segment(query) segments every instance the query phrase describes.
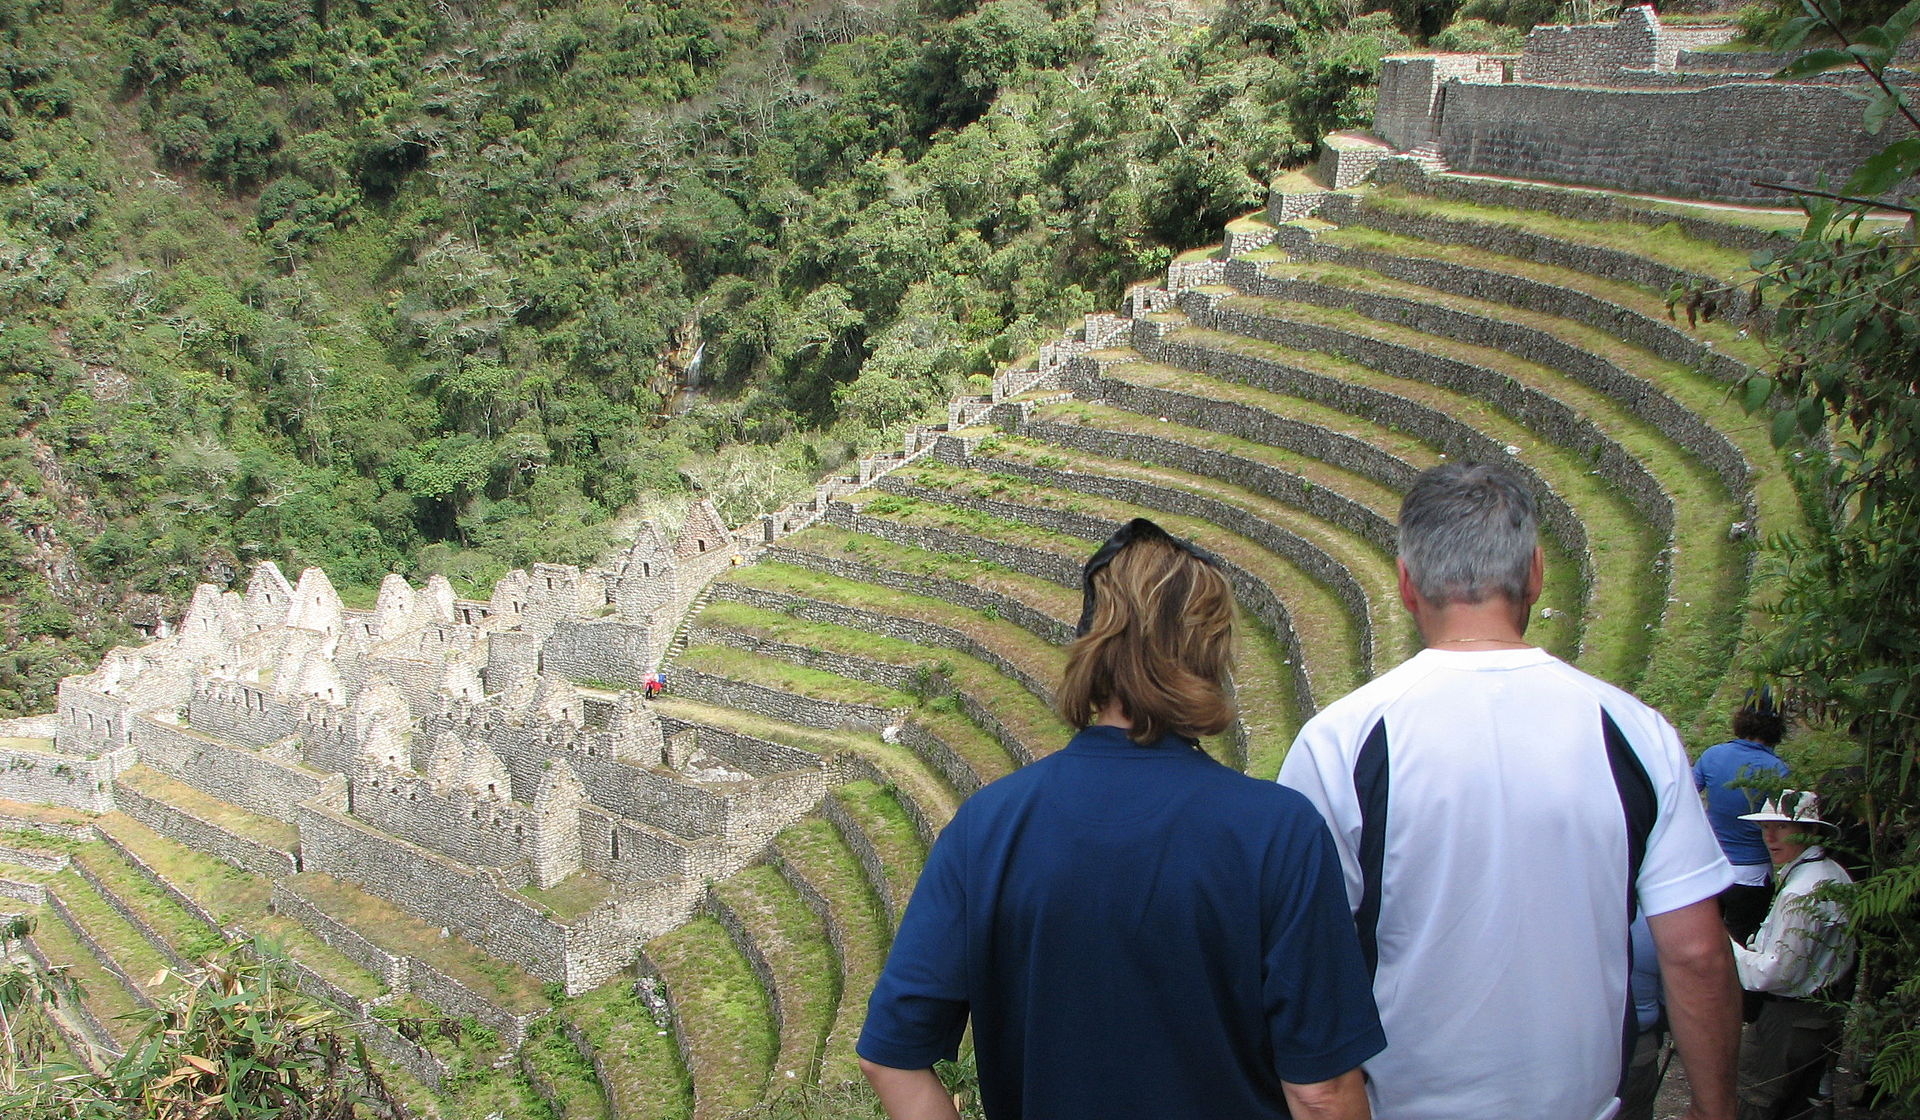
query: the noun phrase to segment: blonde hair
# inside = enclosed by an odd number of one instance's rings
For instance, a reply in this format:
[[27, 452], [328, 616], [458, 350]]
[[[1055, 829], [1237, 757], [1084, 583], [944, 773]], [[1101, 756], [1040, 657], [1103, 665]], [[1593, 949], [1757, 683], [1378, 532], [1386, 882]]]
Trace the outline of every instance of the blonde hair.
[[1116, 701], [1131, 722], [1130, 739], [1146, 745], [1170, 733], [1193, 738], [1226, 730], [1235, 714], [1227, 689], [1231, 660], [1233, 599], [1226, 579], [1215, 566], [1161, 534], [1128, 543], [1088, 579], [1093, 611], [1090, 624], [1072, 646], [1056, 701], [1056, 711], [1074, 728], [1086, 728], [1108, 704]]

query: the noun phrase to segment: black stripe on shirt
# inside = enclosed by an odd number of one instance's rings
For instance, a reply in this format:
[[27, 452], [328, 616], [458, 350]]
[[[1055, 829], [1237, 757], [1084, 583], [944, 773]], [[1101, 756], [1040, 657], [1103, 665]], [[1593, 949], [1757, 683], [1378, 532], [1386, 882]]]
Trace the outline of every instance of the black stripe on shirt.
[[1377, 931], [1382, 903], [1384, 854], [1386, 845], [1388, 790], [1388, 739], [1383, 716], [1371, 729], [1356, 759], [1353, 776], [1362, 825], [1358, 855], [1363, 883], [1361, 903], [1354, 917], [1369, 976], [1376, 974], [1378, 958]]

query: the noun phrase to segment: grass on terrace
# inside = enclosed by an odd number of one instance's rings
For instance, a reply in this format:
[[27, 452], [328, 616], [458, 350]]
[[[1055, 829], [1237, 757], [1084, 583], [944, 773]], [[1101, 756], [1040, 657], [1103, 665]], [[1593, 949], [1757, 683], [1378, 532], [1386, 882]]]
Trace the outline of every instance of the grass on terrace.
[[894, 572], [963, 584], [995, 592], [1020, 601], [1054, 617], [1069, 621], [1078, 615], [1079, 605], [1078, 593], [1048, 580], [1018, 572], [978, 557], [935, 552], [824, 524], [817, 524], [780, 542], [785, 546], [830, 558], [857, 561]]
[[[1025, 742], [1038, 750], [1042, 737], [1057, 734], [1065, 728], [1039, 698], [1012, 682], [990, 664], [949, 648], [923, 646], [873, 633], [799, 618], [788, 614], [731, 601], [715, 601], [699, 616], [701, 625], [800, 646], [854, 656], [911, 669], [937, 671], [963, 691], [995, 709], [994, 714]], [[1064, 653], [1042, 645], [1047, 660], [1033, 670], [1044, 681], [1054, 680], [1064, 668]], [[837, 602], [850, 602], [867, 587], [842, 581]]]
[[[1674, 503], [1676, 554], [1665, 602], [1648, 603], [1645, 598], [1658, 581], [1640, 580], [1641, 607], [1656, 619], [1645, 667], [1616, 683], [1635, 688], [1650, 704], [1684, 714], [1704, 708], [1721, 680], [1737, 634], [1747, 590], [1743, 580], [1746, 544], [1729, 540], [1727, 528], [1742, 517], [1740, 508], [1715, 472], [1612, 398], [1557, 372], [1491, 348], [1370, 320], [1356, 311], [1279, 301], [1243, 299], [1233, 305], [1272, 317], [1315, 323], [1497, 371], [1561, 401], [1591, 421], [1650, 471]], [[1567, 324], [1559, 332], [1582, 344], [1589, 340], [1622, 365], [1634, 361], [1674, 370], [1641, 351], [1591, 338], [1599, 333]], [[1349, 273], [1348, 285], [1372, 284], [1364, 274]], [[1435, 300], [1439, 303], [1470, 309], [1468, 301]], [[1482, 312], [1500, 313], [1494, 305], [1479, 305]]]
[[846, 809], [849, 816], [872, 845], [887, 879], [896, 912], [904, 909], [926, 857], [926, 849], [896, 797], [890, 790], [871, 782], [862, 781], [845, 784], [830, 794]]
[[388, 952], [416, 957], [512, 1013], [528, 1014], [550, 1006], [539, 982], [516, 967], [487, 954], [459, 936], [440, 937], [440, 927], [431, 926], [392, 903], [333, 876], [317, 872], [303, 872], [284, 881], [324, 913], [344, 922]]
[[[1358, 624], [1325, 586], [1311, 579], [1278, 556], [1210, 522], [1088, 495], [1049, 489], [1012, 476], [993, 476], [922, 460], [895, 473], [927, 487], [1034, 507], [1053, 508], [1121, 522], [1136, 516], [1148, 516], [1171, 532], [1200, 544], [1266, 582], [1287, 608], [1313, 671], [1317, 703], [1326, 703], [1350, 690], [1365, 679], [1358, 653]], [[1083, 556], [1092, 550], [1089, 542], [1081, 541], [1074, 555]]]
[[53, 965], [67, 965], [82, 987], [84, 1001], [112, 1039], [124, 1047], [139, 1033], [148, 1013], [119, 979], [106, 969], [78, 939], [64, 922], [49, 912], [41, 911], [31, 938]]
[[603, 877], [592, 872], [582, 870], [574, 873], [552, 887], [543, 888], [530, 884], [519, 889], [519, 894], [549, 909], [558, 921], [567, 922], [582, 916], [608, 900], [611, 895], [611, 884]]
[[852, 1048], [864, 1017], [866, 1004], [891, 941], [891, 932], [879, 903], [860, 866], [834, 827], [823, 818], [809, 817], [783, 831], [774, 841], [779, 860], [790, 873], [806, 883], [825, 901], [829, 923], [839, 931], [841, 989], [823, 1056], [821, 1080], [828, 1083], [858, 1077]]
[[[1289, 531], [1328, 556], [1350, 574], [1368, 597], [1366, 624], [1374, 631], [1376, 643], [1375, 672], [1414, 652], [1413, 635], [1397, 601], [1397, 581], [1392, 557], [1351, 531], [1302, 512], [1298, 507], [1227, 481], [1148, 461], [1115, 460], [1020, 437], [1001, 437], [994, 445], [993, 456], [1111, 477], [1129, 477], [1236, 506], [1273, 525]], [[1313, 622], [1302, 620], [1303, 629]]]
[[722, 1117], [751, 1106], [762, 1097], [778, 1047], [768, 999], [752, 969], [716, 918], [703, 916], [646, 944], [647, 956], [659, 969], [673, 1006], [677, 1025], [693, 1061], [698, 1116]]
[[223, 944], [224, 938], [197, 917], [187, 912], [175, 899], [145, 877], [105, 844], [94, 843], [77, 847], [72, 853], [74, 861], [98, 878], [112, 895], [136, 913], [170, 946], [188, 960], [193, 960]]
[[246, 872], [159, 834], [121, 813], [102, 815], [97, 826], [126, 845], [172, 885], [203, 907], [223, 924], [255, 919], [266, 911], [271, 885], [265, 877]]
[[542, 1097], [552, 1102], [555, 1109], [566, 1120], [611, 1120], [613, 1113], [591, 1059], [569, 1036], [557, 1016], [548, 1016], [536, 1022], [530, 1029], [521, 1056], [529, 1075], [542, 1089]]
[[[75, 873], [69, 870], [47, 880], [47, 885], [59, 898], [97, 946], [107, 954], [131, 979], [151, 996], [157, 997], [177, 984], [170, 971], [171, 963], [133, 925], [110, 907], [109, 902]], [[153, 983], [166, 971], [167, 977], [158, 984]], [[49, 917], [49, 921], [58, 922], [58, 917]]]
[[810, 698], [893, 709], [913, 707], [918, 700], [910, 694], [881, 685], [854, 680], [831, 673], [769, 658], [743, 650], [715, 645], [690, 645], [677, 659], [676, 666], [775, 689]]
[[209, 796], [144, 764], [123, 772], [116, 781], [121, 784], [162, 802], [178, 807], [234, 835], [257, 842], [280, 851], [294, 851], [300, 842], [297, 827], [287, 822], [257, 814]]
[[669, 1029], [657, 1025], [646, 1005], [635, 992], [633, 976], [625, 973], [594, 991], [556, 1002], [556, 1014], [579, 1030], [605, 1074], [606, 1092], [621, 1109], [621, 1115], [655, 1120], [684, 1120], [692, 1114], [692, 1087]]
[[780, 1045], [771, 1077], [775, 1092], [784, 1084], [811, 1084], [824, 1049], [841, 987], [837, 962], [820, 917], [810, 910], [792, 885], [772, 867], [757, 864], [714, 886], [715, 893], [737, 914], [775, 978], [781, 1020]]
[[[1676, 223], [1652, 228], [1625, 223], [1579, 220], [1545, 212], [1434, 198], [1389, 186], [1366, 195], [1364, 204], [1397, 213], [1416, 214], [1514, 228], [1568, 242], [1622, 251], [1698, 275], [1731, 282], [1750, 274], [1750, 254], [1696, 239], [1685, 234]], [[1796, 230], [1799, 223], [1789, 223]]]
[[92, 824], [95, 814], [79, 810], [61, 807], [36, 805], [0, 798], [0, 827], [44, 827], [51, 830], [71, 829]]
[[[1580, 662], [1587, 670], [1612, 681], [1633, 680], [1645, 662], [1650, 636], [1648, 625], [1660, 615], [1655, 595], [1643, 594], [1647, 574], [1662, 545], [1625, 499], [1592, 472], [1590, 464], [1539, 438], [1537, 434], [1478, 400], [1423, 383], [1395, 378], [1338, 358], [1232, 334], [1188, 328], [1177, 337], [1207, 347], [1261, 358], [1401, 395], [1451, 417], [1503, 445], [1519, 447], [1519, 456], [1539, 470], [1587, 525], [1594, 566], [1594, 592], [1586, 608]], [[1559, 611], [1563, 617], [1537, 618], [1529, 634], [1562, 657], [1570, 655], [1579, 603], [1577, 571], [1569, 561], [1562, 576], [1549, 564], [1548, 585], [1539, 605]], [[1289, 415], [1294, 399], [1190, 374], [1191, 378], [1253, 405]], [[1349, 416], [1346, 428], [1362, 431]]]

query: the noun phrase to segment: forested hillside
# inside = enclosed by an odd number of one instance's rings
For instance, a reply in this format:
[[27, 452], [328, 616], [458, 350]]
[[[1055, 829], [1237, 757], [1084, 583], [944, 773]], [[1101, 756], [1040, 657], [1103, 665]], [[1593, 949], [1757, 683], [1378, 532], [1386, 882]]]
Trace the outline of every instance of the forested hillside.
[[0, 373], [6, 383], [1, 712], [44, 710], [55, 681], [166, 614], [197, 581], [226, 582], [255, 558], [325, 566], [353, 600], [389, 571], [445, 574], [474, 591], [514, 564], [589, 559], [632, 511], [703, 490], [735, 521], [774, 504], [1036, 342], [1260, 202], [1269, 174], [1306, 156], [1316, 135], [1367, 119], [1379, 55], [1407, 44], [1388, 13], [1357, 15], [1336, 0], [1240, 0], [1218, 11], [1022, 0], [781, 4], [560, 2], [522, 7], [392, 0], [0, 0]]

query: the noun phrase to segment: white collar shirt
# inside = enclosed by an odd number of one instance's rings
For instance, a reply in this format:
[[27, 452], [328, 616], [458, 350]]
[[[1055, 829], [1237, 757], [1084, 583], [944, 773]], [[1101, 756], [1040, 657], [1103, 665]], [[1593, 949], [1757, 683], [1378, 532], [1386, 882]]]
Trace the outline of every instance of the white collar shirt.
[[1781, 873], [1781, 885], [1766, 918], [1749, 947], [1734, 944], [1733, 949], [1741, 983], [1746, 990], [1793, 998], [1807, 998], [1839, 981], [1853, 964], [1855, 952], [1844, 909], [1834, 900], [1817, 896], [1826, 883], [1852, 883], [1849, 874], [1815, 845]]

